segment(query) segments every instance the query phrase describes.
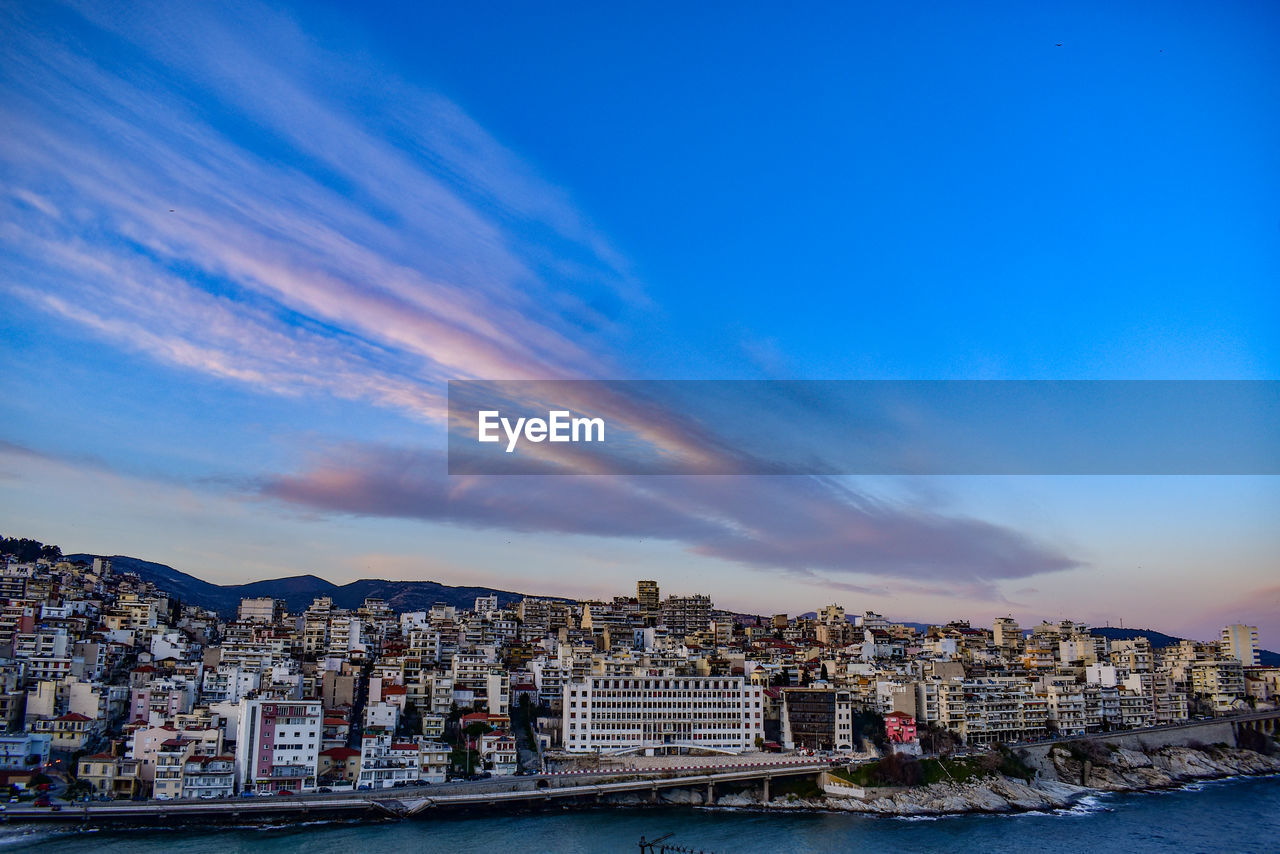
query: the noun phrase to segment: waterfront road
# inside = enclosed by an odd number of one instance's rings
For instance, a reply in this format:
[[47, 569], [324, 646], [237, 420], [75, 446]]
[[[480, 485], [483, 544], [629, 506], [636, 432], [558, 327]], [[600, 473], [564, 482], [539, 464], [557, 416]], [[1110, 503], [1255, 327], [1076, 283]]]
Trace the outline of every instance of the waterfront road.
[[763, 763], [704, 771], [602, 772], [598, 776], [607, 779], [594, 781], [588, 776], [539, 775], [396, 789], [284, 796], [194, 800], [88, 802], [61, 805], [57, 808], [9, 805], [2, 815], [10, 822], [47, 822], [95, 824], [113, 822], [176, 822], [217, 819], [247, 822], [285, 817], [292, 819], [384, 816], [397, 819], [441, 807], [485, 808], [508, 804], [518, 806], [569, 798], [602, 798], [607, 795], [635, 793], [655, 795], [660, 789], [752, 782], [781, 777], [815, 774], [832, 766], [829, 759]]

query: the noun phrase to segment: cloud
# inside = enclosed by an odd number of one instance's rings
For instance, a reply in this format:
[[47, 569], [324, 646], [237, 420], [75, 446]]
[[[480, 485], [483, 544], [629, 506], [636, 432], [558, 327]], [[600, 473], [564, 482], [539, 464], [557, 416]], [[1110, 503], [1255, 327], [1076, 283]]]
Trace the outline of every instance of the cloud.
[[0, 288], [104, 339], [176, 366], [275, 393], [331, 393], [438, 419], [440, 379], [463, 377], [548, 377], [577, 375], [581, 365], [599, 363], [592, 337], [611, 333], [626, 302], [643, 302], [615, 252], [568, 203], [564, 192], [541, 179], [448, 100], [319, 49], [287, 17], [250, 4], [238, 10], [234, 33], [215, 11], [162, 4], [145, 10], [84, 8], [72, 31], [98, 45], [90, 58], [34, 11], [8, 7], [1, 117], [8, 130], [4, 147], [3, 242], [12, 262]]
[[926, 512], [852, 492], [836, 480], [808, 477], [704, 476], [700, 477], [542, 476], [496, 477], [448, 477], [443, 454], [371, 445], [352, 445], [324, 450], [304, 472], [266, 477], [257, 487], [263, 496], [336, 513], [421, 519], [480, 528], [676, 541], [694, 553], [751, 567], [784, 570], [810, 581], [816, 574], [859, 574], [903, 582], [927, 581], [936, 583], [916, 591], [996, 596], [992, 582], [1073, 568], [1078, 562], [1039, 545], [1012, 531], [978, 520]]
[[[1, 9], [0, 118], [7, 131], [0, 157], [0, 237], [6, 262], [0, 290], [101, 340], [200, 376], [290, 397], [329, 396], [389, 408], [430, 424], [443, 422], [444, 379], [594, 379], [616, 373], [621, 355], [609, 343], [648, 302], [622, 257], [558, 189], [448, 100], [369, 62], [327, 52], [286, 15], [250, 4], [224, 10], [173, 4], [69, 9], [12, 4]], [[1069, 568], [1074, 561], [1003, 527], [876, 499], [824, 478], [448, 478], [440, 455], [357, 442], [327, 449], [304, 469], [262, 477], [255, 494], [329, 512], [426, 520], [479, 528], [671, 540], [698, 554], [806, 578], [861, 575], [987, 591], [996, 581]], [[624, 397], [615, 402], [639, 437], [663, 451], [714, 462], [732, 451], [666, 408]]]

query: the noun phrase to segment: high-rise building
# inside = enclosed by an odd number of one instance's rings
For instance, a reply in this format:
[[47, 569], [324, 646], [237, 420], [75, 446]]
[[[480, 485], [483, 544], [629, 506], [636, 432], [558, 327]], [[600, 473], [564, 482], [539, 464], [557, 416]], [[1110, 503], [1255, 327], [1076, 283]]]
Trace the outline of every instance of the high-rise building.
[[671, 596], [662, 604], [662, 623], [667, 626], [673, 637], [677, 638], [707, 630], [711, 620], [712, 601], [710, 595], [696, 594], [689, 596]]
[[1012, 617], [1003, 617], [995, 619], [993, 635], [995, 645], [1006, 655], [1015, 656], [1021, 653], [1023, 646], [1023, 637], [1018, 623]]
[[1258, 646], [1258, 627], [1239, 624], [1223, 627], [1220, 646], [1223, 654], [1236, 658], [1245, 666], [1258, 666], [1260, 662]]
[[648, 580], [638, 580], [637, 585], [637, 598], [640, 610], [645, 613], [656, 614], [660, 611], [660, 601], [659, 586], [656, 581]]
[[244, 699], [240, 706], [239, 737], [237, 741], [236, 763], [243, 788], [272, 793], [281, 790], [297, 792], [316, 788], [323, 724], [323, 709], [320, 701], [263, 699]]

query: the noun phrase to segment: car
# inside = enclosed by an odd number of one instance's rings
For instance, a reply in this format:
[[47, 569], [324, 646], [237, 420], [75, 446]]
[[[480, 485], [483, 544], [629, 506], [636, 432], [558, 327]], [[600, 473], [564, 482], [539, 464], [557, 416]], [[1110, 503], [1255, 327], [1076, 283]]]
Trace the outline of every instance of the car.
[[332, 793], [333, 789], [327, 786], [321, 786], [316, 790], [320, 793]]
[[245, 790], [240, 793], [240, 797], [248, 798], [257, 796], [257, 792], [253, 790]]
[[35, 799], [34, 806], [39, 807], [47, 807], [51, 806], [51, 801], [47, 796], [43, 796]]
[[11, 796], [9, 799], [9, 803], [15, 803], [19, 802], [19, 797], [15, 796]]
[[363, 791], [367, 791], [372, 789], [372, 786], [369, 784], [361, 784], [358, 788], [358, 790]]

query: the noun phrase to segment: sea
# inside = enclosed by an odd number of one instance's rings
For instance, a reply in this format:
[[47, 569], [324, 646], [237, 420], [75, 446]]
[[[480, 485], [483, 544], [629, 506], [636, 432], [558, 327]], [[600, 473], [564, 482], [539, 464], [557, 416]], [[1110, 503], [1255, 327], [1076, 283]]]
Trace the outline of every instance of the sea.
[[973, 815], [930, 818], [890, 818], [831, 813], [788, 813], [698, 808], [607, 809], [459, 816], [380, 824], [322, 823], [284, 826], [95, 831], [57, 830], [42, 826], [0, 825], [0, 850], [100, 854], [275, 854], [304, 851], [310, 854], [405, 854], [515, 853], [596, 854], [640, 851], [639, 840], [661, 838], [668, 849], [715, 854], [838, 852], [1058, 852], [1073, 854], [1105, 854], [1109, 852], [1280, 852], [1280, 776], [1202, 782], [1159, 792], [1094, 795], [1065, 810], [1001, 815]]

